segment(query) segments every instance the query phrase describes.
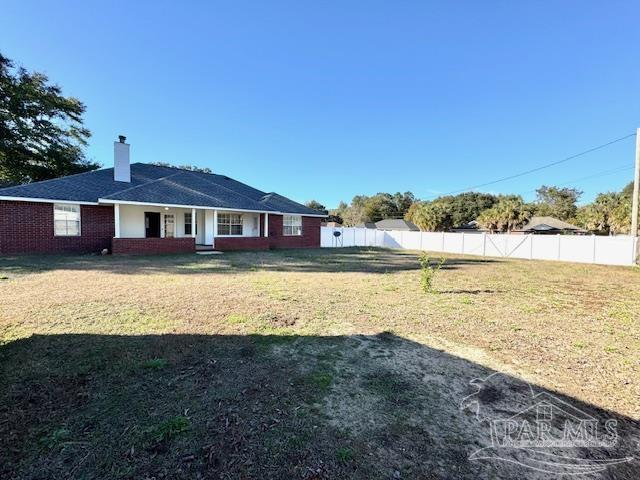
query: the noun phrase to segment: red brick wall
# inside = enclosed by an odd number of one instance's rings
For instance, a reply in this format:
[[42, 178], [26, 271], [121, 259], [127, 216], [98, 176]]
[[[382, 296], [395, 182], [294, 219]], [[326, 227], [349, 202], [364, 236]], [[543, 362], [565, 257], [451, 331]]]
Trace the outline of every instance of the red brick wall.
[[103, 249], [111, 247], [111, 239], [114, 234], [114, 221], [113, 206], [103, 206], [81, 205], [81, 235], [76, 237], [54, 237], [54, 216], [52, 203], [12, 201], [0, 201], [0, 254], [51, 253], [76, 252], [99, 252]]
[[270, 248], [320, 248], [321, 217], [302, 217], [302, 236], [283, 236], [283, 216], [270, 214], [268, 218], [269, 237], [270, 243]]
[[223, 251], [238, 250], [253, 250], [258, 249], [262, 250], [269, 249], [269, 238], [263, 237], [215, 237], [215, 249]]
[[112, 254], [119, 254], [146, 255], [157, 254], [188, 253], [195, 253], [195, 239], [191, 237], [181, 237], [177, 238], [112, 238]]

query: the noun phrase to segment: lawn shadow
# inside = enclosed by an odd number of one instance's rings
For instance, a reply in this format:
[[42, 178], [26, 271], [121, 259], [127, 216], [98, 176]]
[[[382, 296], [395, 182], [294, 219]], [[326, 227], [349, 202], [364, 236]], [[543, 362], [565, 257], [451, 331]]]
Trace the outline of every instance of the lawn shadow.
[[[636, 455], [640, 424], [633, 419], [533, 385], [467, 360], [388, 333], [373, 336], [151, 335], [139, 336], [95, 335], [35, 335], [0, 347], [0, 478], [306, 478], [337, 479], [440, 478], [549, 478], [551, 474], [532, 469], [591, 472], [589, 478], [636, 479], [640, 471]], [[543, 415], [551, 437], [564, 432], [563, 414], [607, 435], [604, 422], [615, 419], [618, 443], [611, 447], [532, 449], [492, 448], [490, 422], [516, 419], [534, 424]], [[472, 461], [469, 457], [482, 448], [481, 459]], [[601, 463], [622, 458], [610, 467]], [[514, 439], [519, 430], [509, 429]]]
[[[237, 273], [251, 271], [308, 272], [345, 272], [378, 273], [419, 270], [418, 258], [419, 252], [368, 247], [337, 248], [226, 252], [220, 255], [199, 255], [193, 254], [141, 256], [54, 255], [0, 257], [0, 273], [10, 276], [16, 276], [53, 270], [93, 270], [127, 274], [166, 274]], [[477, 258], [466, 256], [447, 257], [442, 268], [448, 270], [463, 268], [470, 265], [486, 265], [501, 261], [496, 259]]]

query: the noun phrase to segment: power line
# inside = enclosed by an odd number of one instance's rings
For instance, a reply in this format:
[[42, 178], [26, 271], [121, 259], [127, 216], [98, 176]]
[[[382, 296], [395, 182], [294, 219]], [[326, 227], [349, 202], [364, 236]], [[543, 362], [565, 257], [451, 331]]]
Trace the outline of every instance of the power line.
[[[586, 180], [590, 179], [597, 178], [627, 170], [633, 169], [635, 167], [632, 165], [626, 165], [624, 166], [620, 166], [616, 168], [603, 171], [584, 177], [579, 178], [557, 184], [556, 186], [563, 186], [572, 184]], [[525, 194], [532, 193], [536, 193], [537, 189], [524, 192]]]
[[636, 136], [636, 132], [631, 134], [627, 135], [578, 153], [550, 163], [528, 170], [515, 174], [500, 178], [499, 179], [484, 183], [475, 185], [462, 189], [441, 194], [439, 196], [451, 195], [468, 191], [484, 187], [530, 174], [571, 160], [587, 154], [604, 148], [616, 143], [627, 139]]

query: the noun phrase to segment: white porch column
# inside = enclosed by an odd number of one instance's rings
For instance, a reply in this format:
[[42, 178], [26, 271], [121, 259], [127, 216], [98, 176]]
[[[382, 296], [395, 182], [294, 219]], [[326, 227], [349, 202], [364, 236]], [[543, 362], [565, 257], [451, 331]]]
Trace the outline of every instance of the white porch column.
[[265, 213], [264, 220], [264, 237], [268, 237], [268, 213]]
[[115, 238], [120, 238], [120, 205], [118, 204], [114, 204], [114, 218], [115, 234]]
[[218, 211], [214, 209], [213, 216], [213, 240], [212, 245], [215, 249], [215, 239], [218, 235]]
[[196, 238], [197, 219], [196, 218], [196, 209], [192, 207], [191, 220], [191, 237]]

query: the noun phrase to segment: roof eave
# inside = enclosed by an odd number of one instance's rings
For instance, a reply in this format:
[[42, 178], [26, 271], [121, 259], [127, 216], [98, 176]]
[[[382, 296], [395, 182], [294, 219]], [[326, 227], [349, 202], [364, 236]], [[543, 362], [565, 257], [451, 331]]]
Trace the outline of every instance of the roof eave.
[[56, 199], [47, 198], [31, 197], [2, 196], [0, 194], [0, 201], [21, 201], [25, 202], [46, 203], [58, 203], [82, 205], [98, 205], [98, 202], [82, 201], [78, 200]]

